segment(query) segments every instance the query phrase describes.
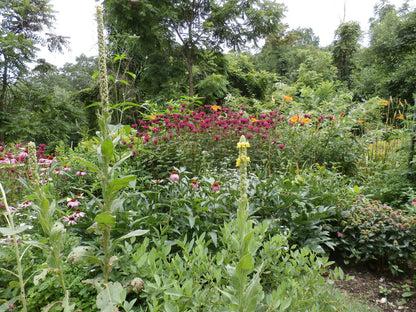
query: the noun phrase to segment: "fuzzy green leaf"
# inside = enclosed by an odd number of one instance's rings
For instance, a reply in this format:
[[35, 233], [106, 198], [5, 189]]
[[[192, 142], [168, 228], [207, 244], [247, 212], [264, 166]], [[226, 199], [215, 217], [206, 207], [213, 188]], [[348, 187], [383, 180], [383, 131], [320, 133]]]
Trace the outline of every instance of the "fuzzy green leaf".
[[113, 142], [109, 139], [107, 139], [103, 141], [101, 145], [101, 151], [102, 155], [108, 159], [111, 159], [113, 156], [114, 151], [114, 147]]
[[15, 230], [9, 229], [11, 228], [0, 227], [0, 233], [1, 233], [5, 236], [12, 236], [16, 234], [20, 233], [30, 228], [30, 226], [28, 225], [24, 225], [22, 226], [16, 227]]
[[98, 214], [94, 219], [95, 222], [113, 227], [115, 226], [115, 223], [116, 217], [111, 215], [109, 212], [103, 212], [105, 213]]

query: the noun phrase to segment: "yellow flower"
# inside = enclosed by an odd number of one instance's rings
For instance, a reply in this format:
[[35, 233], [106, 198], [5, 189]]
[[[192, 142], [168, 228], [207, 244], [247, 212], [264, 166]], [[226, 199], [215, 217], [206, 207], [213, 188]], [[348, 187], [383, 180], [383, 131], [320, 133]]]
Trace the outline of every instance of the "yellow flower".
[[292, 101], [293, 101], [293, 98], [289, 95], [283, 95], [283, 99], [285, 102]]
[[241, 163], [241, 159], [239, 158], [237, 158], [236, 163], [236, 167], [239, 167]]
[[151, 120], [153, 120], [157, 118], [158, 117], [154, 114], [151, 114], [150, 119]]
[[251, 122], [254, 123], [258, 120], [255, 118], [251, 118]]
[[220, 107], [222, 106], [214, 105], [210, 108], [212, 108], [212, 110], [217, 111], [222, 108]]
[[312, 121], [310, 120], [312, 119], [307, 118], [304, 118], [300, 120], [300, 123], [303, 124], [307, 124]]
[[301, 119], [300, 119], [299, 115], [296, 115], [288, 119], [290, 123], [294, 123], [292, 124], [299, 122], [300, 122]]

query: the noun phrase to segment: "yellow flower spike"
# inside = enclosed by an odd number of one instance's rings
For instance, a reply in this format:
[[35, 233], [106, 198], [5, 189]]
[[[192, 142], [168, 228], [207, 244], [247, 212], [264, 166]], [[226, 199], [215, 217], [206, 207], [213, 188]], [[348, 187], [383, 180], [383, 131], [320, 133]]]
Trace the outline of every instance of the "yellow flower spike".
[[249, 162], [251, 161], [249, 156], [248, 158], [247, 156], [246, 161]]
[[241, 163], [241, 159], [239, 158], [237, 158], [236, 163], [236, 167], [239, 167]]
[[241, 148], [242, 147], [242, 143], [237, 143], [237, 148]]

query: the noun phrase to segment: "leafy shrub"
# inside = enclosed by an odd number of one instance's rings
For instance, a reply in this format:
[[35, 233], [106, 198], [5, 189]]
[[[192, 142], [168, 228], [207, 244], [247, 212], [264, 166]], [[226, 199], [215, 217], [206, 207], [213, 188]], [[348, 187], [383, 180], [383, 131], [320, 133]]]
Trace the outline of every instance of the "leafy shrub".
[[354, 200], [352, 208], [348, 216], [341, 221], [342, 228], [337, 234], [339, 241], [337, 247], [337, 251], [347, 264], [348, 262], [359, 263], [371, 263], [383, 266], [388, 265], [393, 268], [398, 265], [404, 265], [408, 261], [413, 259], [413, 254], [416, 250], [416, 218], [407, 216], [400, 210], [395, 210], [388, 206], [382, 204], [378, 201], [372, 201], [361, 195]]

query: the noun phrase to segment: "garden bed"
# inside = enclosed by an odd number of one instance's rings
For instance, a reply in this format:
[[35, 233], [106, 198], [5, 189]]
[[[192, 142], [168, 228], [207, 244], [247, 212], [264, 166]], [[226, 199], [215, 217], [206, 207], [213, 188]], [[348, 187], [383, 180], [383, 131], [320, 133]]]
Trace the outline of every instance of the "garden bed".
[[344, 273], [352, 279], [345, 281], [337, 281], [336, 286], [346, 295], [359, 300], [370, 307], [376, 307], [380, 311], [386, 312], [409, 311], [416, 311], [416, 295], [410, 293], [415, 293], [415, 289], [412, 278], [408, 277], [404, 278], [398, 278], [394, 277], [388, 272], [376, 272], [363, 267], [343, 267]]

